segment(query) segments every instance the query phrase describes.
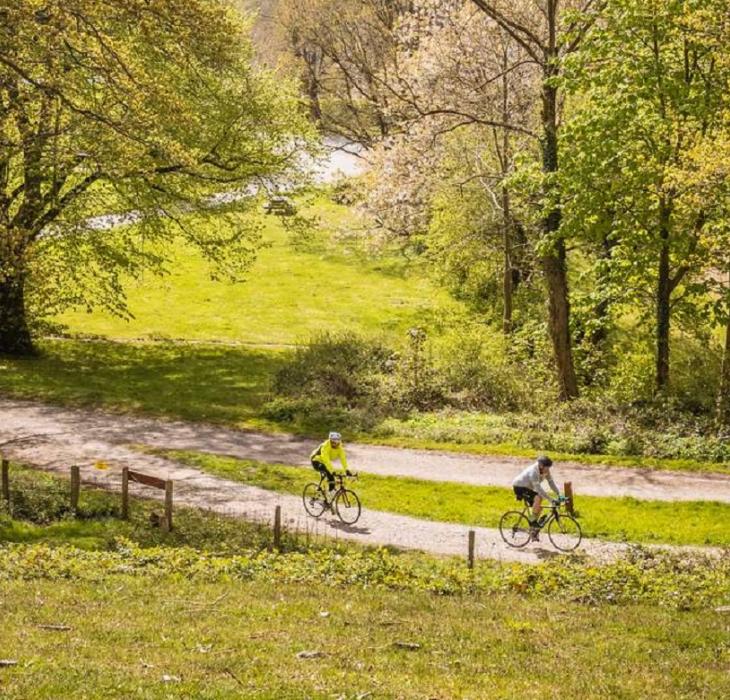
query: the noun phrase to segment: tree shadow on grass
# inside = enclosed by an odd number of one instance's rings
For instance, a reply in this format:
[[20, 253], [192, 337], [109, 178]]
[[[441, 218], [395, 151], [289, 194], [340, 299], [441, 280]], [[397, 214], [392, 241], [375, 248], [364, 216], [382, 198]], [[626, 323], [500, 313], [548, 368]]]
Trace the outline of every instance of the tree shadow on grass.
[[272, 378], [287, 357], [283, 351], [225, 346], [206, 346], [169, 343], [134, 344], [103, 341], [45, 341], [41, 347], [41, 354], [34, 358], [7, 361], [0, 373], [0, 391], [52, 401], [82, 405], [95, 405], [124, 410], [137, 410], [184, 419], [236, 423], [254, 417], [269, 395]]

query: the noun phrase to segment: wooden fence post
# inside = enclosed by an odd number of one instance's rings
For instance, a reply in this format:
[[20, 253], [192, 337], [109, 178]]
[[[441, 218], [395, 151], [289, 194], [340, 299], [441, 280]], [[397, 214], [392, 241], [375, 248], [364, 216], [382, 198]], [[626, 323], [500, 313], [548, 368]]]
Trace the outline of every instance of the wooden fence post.
[[122, 467], [122, 495], [121, 518], [125, 520], [129, 519], [129, 471], [128, 467]]
[[165, 483], [165, 518], [164, 529], [168, 532], [172, 531], [173, 527], [173, 481], [168, 479]]
[[274, 541], [274, 548], [279, 552], [281, 548], [281, 506], [277, 505], [275, 508], [273, 537]]
[[567, 510], [569, 514], [574, 515], [574, 498], [572, 486], [572, 482], [564, 482], [564, 494], [567, 500]]
[[1, 463], [2, 465], [1, 469], [2, 473], [2, 497], [5, 501], [9, 508], [10, 504], [9, 475], [9, 464], [8, 460], [3, 458]]
[[80, 486], [80, 469], [78, 465], [71, 466], [71, 492], [70, 496], [71, 508], [74, 514], [78, 514], [78, 509]]
[[472, 570], [474, 566], [475, 546], [475, 530], [469, 530], [468, 537], [468, 568]]

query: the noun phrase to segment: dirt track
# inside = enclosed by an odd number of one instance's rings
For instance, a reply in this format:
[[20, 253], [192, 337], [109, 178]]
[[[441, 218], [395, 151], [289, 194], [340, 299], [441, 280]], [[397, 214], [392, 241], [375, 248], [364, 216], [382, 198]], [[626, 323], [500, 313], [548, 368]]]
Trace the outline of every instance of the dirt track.
[[[238, 516], [270, 517], [276, 504], [282, 505], [285, 519], [294, 527], [308, 527], [299, 498], [281, 495], [218, 478], [180, 464], [132, 450], [130, 444], [213, 452], [274, 463], [305, 464], [314, 443], [298, 438], [232, 430], [220, 427], [60, 407], [0, 398], [0, 447], [8, 457], [47, 469], [66, 470], [70, 464], [80, 464], [83, 478], [105, 486], [117, 486], [122, 465], [132, 467], [175, 480], [176, 501]], [[364, 472], [487, 485], [508, 485], [525, 460], [474, 456], [361, 445], [348, 445], [351, 464]], [[691, 474], [559, 464], [555, 475], [558, 481], [572, 481], [577, 494], [620, 495], [671, 500], [716, 500], [730, 503], [730, 475]], [[369, 544], [387, 544], [399, 547], [420, 549], [439, 554], [465, 554], [468, 527], [366, 510], [354, 528], [345, 528], [332, 521], [321, 525], [331, 534]], [[555, 554], [551, 548], [534, 546], [523, 552], [505, 547], [496, 530], [477, 528], [477, 556], [519, 561], [535, 562]], [[599, 558], [611, 557], [625, 548], [620, 544], [586, 541], [581, 550]], [[92, 465], [102, 459], [113, 467], [101, 472]]]

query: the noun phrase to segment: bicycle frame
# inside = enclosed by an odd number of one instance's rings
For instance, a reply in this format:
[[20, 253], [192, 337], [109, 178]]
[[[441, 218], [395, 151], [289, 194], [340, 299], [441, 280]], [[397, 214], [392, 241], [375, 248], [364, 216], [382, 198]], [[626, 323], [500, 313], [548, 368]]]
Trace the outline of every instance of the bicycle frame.
[[[345, 489], [345, 484], [344, 480], [347, 478], [356, 479], [356, 475], [333, 474], [336, 483], [335, 494], [344, 489]], [[328, 477], [321, 473], [320, 477], [319, 486], [323, 491], [326, 490], [322, 487], [328, 482]]]
[[[562, 503], [557, 505], [549, 504], [542, 507], [551, 511], [543, 523], [538, 525], [538, 529], [542, 530], [545, 527], [553, 520], [560, 521], [560, 510]], [[522, 513], [529, 521], [532, 514], [532, 507], [525, 503], [523, 507]]]

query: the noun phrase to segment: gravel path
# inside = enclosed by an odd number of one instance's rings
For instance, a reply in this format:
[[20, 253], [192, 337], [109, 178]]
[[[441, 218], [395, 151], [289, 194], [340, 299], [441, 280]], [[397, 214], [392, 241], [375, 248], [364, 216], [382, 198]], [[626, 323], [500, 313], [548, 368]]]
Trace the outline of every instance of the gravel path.
[[[197, 469], [130, 449], [130, 444], [214, 452], [274, 463], [305, 464], [313, 443], [299, 438], [233, 430], [214, 426], [66, 408], [18, 400], [0, 399], [0, 448], [7, 457], [48, 469], [67, 471], [70, 464], [80, 464], [84, 481], [118, 489], [122, 465], [175, 480], [175, 502], [207, 508], [230, 515], [269, 519], [276, 504], [282, 506], [285, 522], [294, 527], [310, 527], [298, 497], [274, 493], [211, 476]], [[525, 460], [466, 456], [455, 454], [359, 445], [349, 445], [350, 462], [360, 471], [477, 484], [507, 485]], [[712, 498], [730, 503], [730, 476], [667, 473], [561, 464], [556, 475], [560, 480], [572, 480], [577, 494], [632, 495], [640, 498], [693, 499]], [[330, 535], [370, 544], [384, 544], [442, 554], [466, 554], [468, 530], [467, 526], [428, 521], [365, 509], [357, 525], [347, 528], [331, 519], [320, 521], [319, 527]], [[477, 528], [477, 556], [513, 561], [536, 562], [556, 554], [553, 548], [534, 545], [522, 552], [506, 547], [495, 529]], [[623, 544], [585, 541], [580, 550], [602, 559], [611, 558], [626, 548]], [[100, 459], [111, 465], [109, 471], [100, 471], [93, 466]], [[146, 491], [145, 495], [158, 496], [158, 492]]]

